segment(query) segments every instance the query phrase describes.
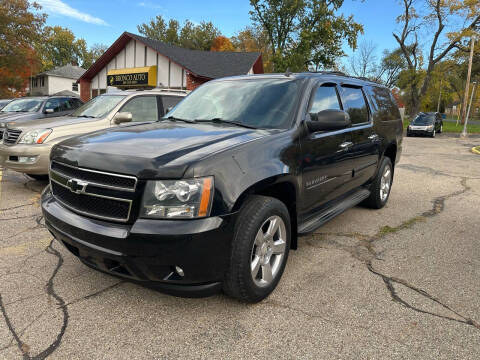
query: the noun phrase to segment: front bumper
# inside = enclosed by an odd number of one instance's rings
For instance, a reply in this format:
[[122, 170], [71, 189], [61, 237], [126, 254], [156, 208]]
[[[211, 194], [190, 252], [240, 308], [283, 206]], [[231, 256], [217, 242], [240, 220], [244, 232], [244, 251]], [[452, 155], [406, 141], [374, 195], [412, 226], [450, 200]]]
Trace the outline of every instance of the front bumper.
[[[55, 238], [64, 244], [69, 251], [89, 266], [112, 275], [122, 277], [149, 287], [153, 287], [173, 295], [188, 296], [206, 296], [219, 291], [229, 262], [230, 247], [236, 215], [189, 220], [160, 220], [138, 219], [133, 225], [121, 224], [91, 219], [77, 214], [65, 208], [56, 201], [48, 188], [42, 196], [42, 209], [46, 225]], [[183, 278], [174, 270], [177, 265], [185, 272]]]
[[430, 130], [408, 130], [407, 128], [407, 136], [432, 136], [433, 132], [433, 130], [429, 131]]
[[[0, 144], [0, 165], [6, 168], [16, 171], [24, 173], [42, 175], [48, 174], [49, 164], [50, 163], [49, 158], [52, 145], [47, 143], [45, 144], [25, 145], [19, 144], [8, 146], [4, 144]], [[33, 163], [21, 163], [18, 161], [18, 157], [37, 157]]]

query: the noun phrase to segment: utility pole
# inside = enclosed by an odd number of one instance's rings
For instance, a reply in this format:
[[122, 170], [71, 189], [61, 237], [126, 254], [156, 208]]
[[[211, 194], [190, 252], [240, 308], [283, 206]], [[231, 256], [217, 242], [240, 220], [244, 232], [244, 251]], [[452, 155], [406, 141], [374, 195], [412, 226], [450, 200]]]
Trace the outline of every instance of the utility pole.
[[474, 94], [476, 85], [478, 83], [474, 82], [473, 81], [472, 91], [468, 108], [465, 121], [463, 130], [461, 136], [462, 137], [466, 137], [467, 135], [467, 128], [468, 120], [470, 112]]
[[466, 123], [465, 122], [467, 108], [468, 100], [469, 88], [471, 76], [472, 62], [473, 62], [474, 44], [475, 38], [473, 35], [471, 38], [471, 46], [470, 50], [469, 63], [467, 75], [467, 79], [464, 98], [462, 109], [462, 124]]
[[441, 79], [440, 86], [438, 101], [437, 108], [437, 113], [441, 112], [440, 111], [441, 96], [442, 90], [442, 80], [444, 79]]

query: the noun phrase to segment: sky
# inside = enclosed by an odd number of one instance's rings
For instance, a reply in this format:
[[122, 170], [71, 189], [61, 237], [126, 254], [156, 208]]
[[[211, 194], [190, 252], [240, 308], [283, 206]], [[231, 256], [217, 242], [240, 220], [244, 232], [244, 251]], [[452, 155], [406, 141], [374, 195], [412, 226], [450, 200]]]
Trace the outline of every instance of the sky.
[[[146, 22], [160, 13], [166, 19], [174, 18], [183, 23], [187, 18], [196, 24], [202, 21], [211, 21], [225, 35], [230, 37], [246, 26], [251, 24], [249, 12], [251, 8], [248, 0], [94, 0], [35, 0], [43, 7], [42, 11], [48, 14], [47, 25], [53, 26], [58, 25], [70, 28], [77, 37], [84, 38], [89, 46], [98, 43], [110, 45], [125, 31], [138, 33], [136, 25]], [[392, 49], [397, 46], [391, 32], [399, 28], [394, 19], [402, 10], [397, 0], [345, 0], [340, 12], [347, 16], [353, 15], [355, 20], [364, 25], [364, 35], [359, 36], [359, 43], [363, 41], [370, 42], [376, 45], [379, 58], [384, 49]], [[348, 54], [353, 53], [348, 46], [344, 46], [344, 51]]]

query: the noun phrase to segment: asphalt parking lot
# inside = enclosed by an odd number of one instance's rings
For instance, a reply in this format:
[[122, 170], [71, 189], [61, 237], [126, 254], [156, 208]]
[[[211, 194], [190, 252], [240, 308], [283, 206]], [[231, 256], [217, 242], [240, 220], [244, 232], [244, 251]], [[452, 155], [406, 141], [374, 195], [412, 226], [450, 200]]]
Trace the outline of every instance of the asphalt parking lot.
[[316, 234], [300, 238], [298, 250], [291, 253], [283, 279], [274, 294], [260, 304], [246, 305], [221, 295], [200, 299], [176, 298], [123, 281], [87, 268], [51, 237], [44, 227], [39, 206], [40, 192], [46, 183], [29, 180], [25, 175], [3, 170], [0, 187], [0, 359], [42, 358], [69, 359], [261, 358], [362, 359], [479, 359], [480, 352], [480, 156], [470, 152], [471, 146], [480, 145], [480, 138], [460, 139], [443, 135], [436, 138], [404, 138], [404, 155], [396, 170], [394, 185], [388, 205], [379, 212], [356, 206], [321, 228]]

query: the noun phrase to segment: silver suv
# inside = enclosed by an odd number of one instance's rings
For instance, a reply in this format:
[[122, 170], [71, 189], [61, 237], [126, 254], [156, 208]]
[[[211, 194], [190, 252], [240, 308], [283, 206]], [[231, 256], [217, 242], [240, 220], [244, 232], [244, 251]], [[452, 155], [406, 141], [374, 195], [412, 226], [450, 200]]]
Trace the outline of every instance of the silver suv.
[[36, 179], [46, 178], [49, 168], [49, 157], [52, 146], [68, 138], [128, 122], [146, 122], [158, 120], [188, 94], [184, 91], [175, 91], [154, 90], [150, 91], [121, 91], [103, 94], [92, 99], [79, 108], [68, 116], [25, 121], [20, 120], [6, 123], [3, 142], [0, 146], [0, 166], [27, 174]]

